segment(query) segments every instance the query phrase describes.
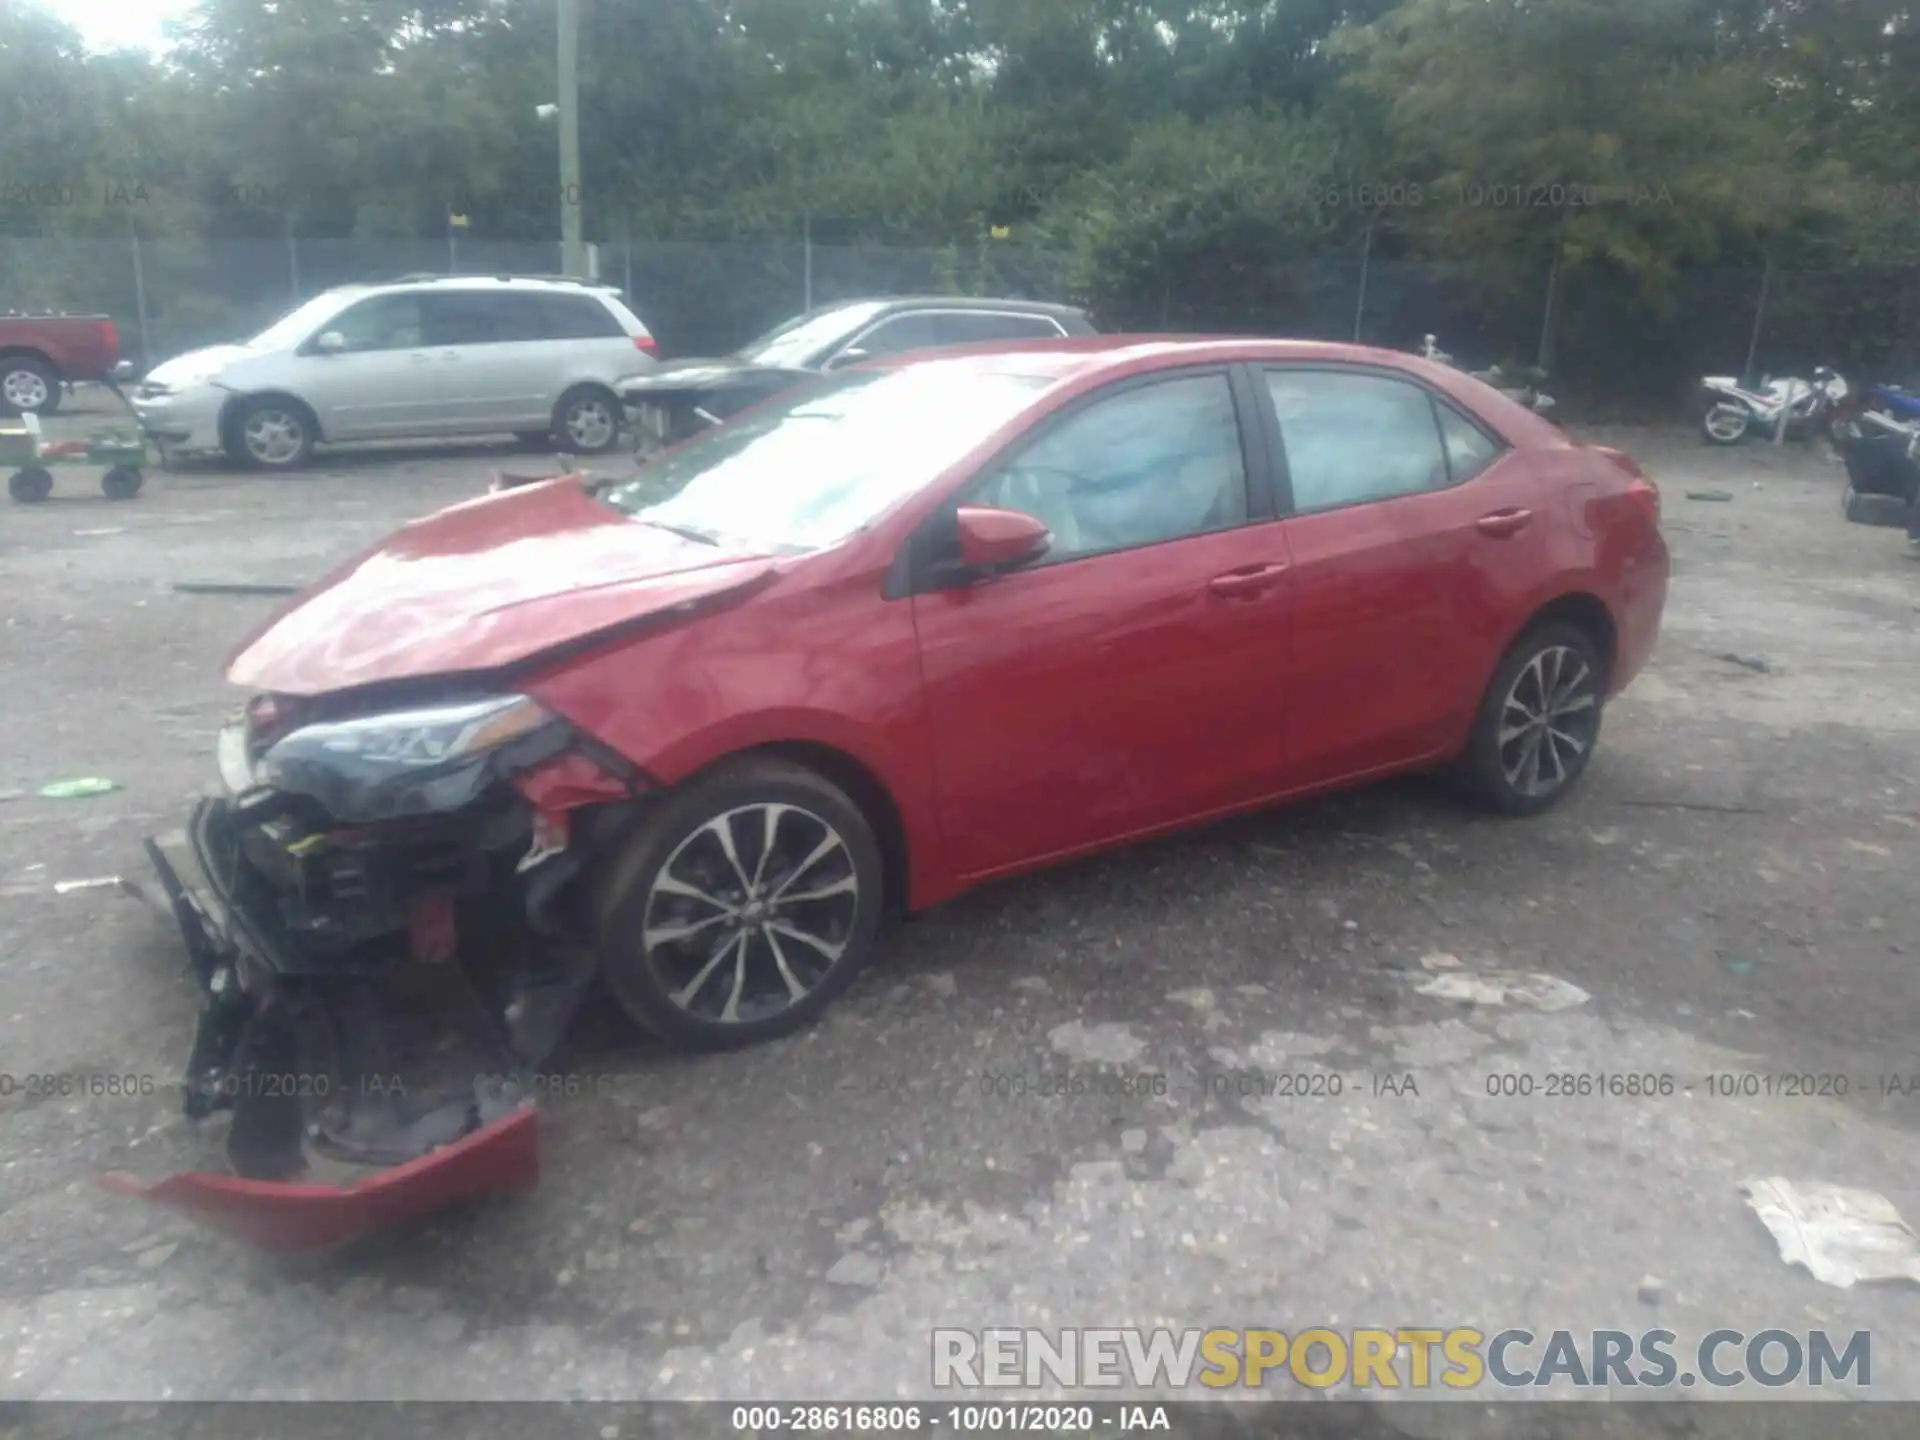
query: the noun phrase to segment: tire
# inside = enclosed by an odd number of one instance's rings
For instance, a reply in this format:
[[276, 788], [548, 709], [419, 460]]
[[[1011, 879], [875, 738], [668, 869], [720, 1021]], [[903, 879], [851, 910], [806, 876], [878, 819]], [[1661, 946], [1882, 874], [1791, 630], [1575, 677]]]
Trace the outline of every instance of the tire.
[[0, 360], [0, 409], [8, 413], [31, 413], [49, 416], [58, 410], [63, 396], [63, 385], [52, 366], [35, 356], [17, 355]]
[[139, 468], [129, 465], [117, 465], [108, 469], [102, 476], [101, 489], [106, 498], [116, 501], [130, 499], [138, 494], [143, 484], [143, 476]]
[[49, 470], [42, 467], [34, 466], [21, 469], [13, 474], [9, 481], [9, 494], [14, 501], [25, 504], [41, 503], [48, 499], [53, 487], [53, 478]]
[[1752, 424], [1752, 413], [1741, 406], [1718, 401], [1708, 403], [1702, 414], [1701, 427], [1705, 439], [1709, 444], [1728, 445], [1738, 444], [1747, 437]]
[[224, 428], [223, 441], [229, 457], [237, 463], [262, 470], [284, 472], [298, 469], [310, 462], [317, 439], [317, 422], [306, 406], [285, 396], [262, 396], [243, 402], [233, 413]]
[[[1585, 771], [1599, 738], [1606, 667], [1591, 637], [1577, 626], [1557, 621], [1534, 626], [1510, 647], [1485, 691], [1459, 770], [1471, 796], [1485, 808], [1511, 817], [1543, 813], [1573, 789]], [[1572, 706], [1555, 711], [1561, 722], [1541, 731], [1537, 718], [1522, 729], [1519, 715], [1538, 712], [1543, 681], [1547, 696], [1559, 694]], [[1549, 783], [1543, 774], [1548, 756], [1559, 765], [1559, 775]], [[1540, 737], [1529, 747], [1525, 730], [1531, 729]], [[1535, 756], [1529, 776], [1528, 753]]]
[[[849, 985], [873, 952], [882, 916], [883, 861], [869, 821], [843, 792], [813, 771], [779, 760], [751, 759], [724, 766], [673, 794], [631, 836], [599, 889], [595, 926], [602, 978], [619, 1005], [636, 1023], [678, 1049], [728, 1050], [769, 1040], [807, 1025]], [[746, 895], [745, 928], [730, 923], [722, 906], [738, 906]], [[776, 816], [773, 848], [762, 850], [768, 812]], [[777, 911], [757, 908], [784, 891], [788, 902]], [[727, 826], [737, 863], [721, 845], [719, 826]], [[786, 928], [771, 931], [763, 917], [777, 916]], [[818, 946], [796, 937], [813, 934]]]
[[565, 393], [555, 407], [552, 429], [552, 440], [561, 453], [583, 455], [604, 454], [614, 449], [620, 441], [623, 408], [619, 400], [610, 390], [598, 385], [579, 385]]

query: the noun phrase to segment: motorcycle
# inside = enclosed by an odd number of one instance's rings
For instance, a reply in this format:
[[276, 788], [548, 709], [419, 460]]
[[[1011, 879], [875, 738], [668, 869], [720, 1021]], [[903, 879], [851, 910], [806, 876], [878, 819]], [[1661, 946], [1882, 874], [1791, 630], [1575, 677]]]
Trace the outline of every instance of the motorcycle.
[[[1539, 388], [1547, 377], [1547, 372], [1539, 367], [1521, 367], [1511, 370], [1499, 363], [1486, 369], [1467, 372], [1474, 378], [1488, 384], [1516, 402], [1542, 414], [1554, 408], [1556, 401]], [[1439, 349], [1436, 335], [1428, 334], [1423, 337], [1420, 354], [1425, 358], [1458, 368], [1451, 354]]]
[[1763, 376], [1759, 390], [1745, 389], [1734, 376], [1705, 376], [1700, 382], [1707, 399], [1700, 419], [1706, 442], [1719, 445], [1735, 445], [1756, 431], [1771, 436], [1785, 413], [1787, 433], [1797, 438], [1825, 430], [1837, 445], [1841, 437], [1833, 429], [1835, 414], [1851, 394], [1847, 381], [1829, 366], [1815, 367], [1811, 379]]

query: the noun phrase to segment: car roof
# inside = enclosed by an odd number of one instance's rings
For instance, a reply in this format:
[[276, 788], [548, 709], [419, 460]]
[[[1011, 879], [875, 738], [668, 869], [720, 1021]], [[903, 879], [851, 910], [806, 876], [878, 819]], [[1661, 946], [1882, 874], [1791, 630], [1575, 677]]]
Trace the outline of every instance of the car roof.
[[1102, 334], [1058, 339], [999, 341], [911, 352], [863, 363], [853, 369], [937, 368], [956, 373], [1017, 376], [1046, 381], [1049, 394], [1064, 387], [1082, 391], [1109, 381], [1184, 365], [1280, 362], [1385, 367], [1424, 381], [1500, 430], [1509, 440], [1551, 445], [1567, 443], [1557, 427], [1455, 367], [1413, 353], [1344, 342], [1222, 335]]
[[1085, 311], [1079, 307], [1062, 303], [1005, 297], [987, 297], [922, 294], [924, 295], [854, 297], [818, 308], [811, 314], [823, 314], [842, 309], [865, 306], [880, 306], [888, 313], [920, 309], [1007, 311], [1052, 316], [1084, 316]]
[[406, 277], [387, 281], [358, 283], [332, 287], [329, 293], [344, 295], [364, 295], [425, 290], [458, 291], [495, 291], [506, 289], [558, 294], [619, 296], [618, 287], [609, 282], [508, 275], [493, 276], [468, 274], [460, 275]]
[[1213, 335], [1101, 334], [1054, 339], [993, 341], [905, 353], [869, 363], [859, 368], [887, 368], [907, 364], [967, 366], [984, 373], [1043, 375], [1063, 381], [1088, 373], [1153, 368], [1159, 364], [1278, 360], [1380, 365], [1424, 369], [1432, 364], [1410, 353], [1342, 342]]

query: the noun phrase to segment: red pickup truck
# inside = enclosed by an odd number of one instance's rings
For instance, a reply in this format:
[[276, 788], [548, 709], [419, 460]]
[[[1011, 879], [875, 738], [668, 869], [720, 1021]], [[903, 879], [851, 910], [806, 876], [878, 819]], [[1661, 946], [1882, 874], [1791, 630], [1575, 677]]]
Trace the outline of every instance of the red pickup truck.
[[28, 314], [0, 313], [0, 413], [31, 412], [48, 415], [58, 408], [65, 387], [79, 381], [104, 381], [113, 377], [118, 358], [119, 336], [115, 323], [106, 315]]

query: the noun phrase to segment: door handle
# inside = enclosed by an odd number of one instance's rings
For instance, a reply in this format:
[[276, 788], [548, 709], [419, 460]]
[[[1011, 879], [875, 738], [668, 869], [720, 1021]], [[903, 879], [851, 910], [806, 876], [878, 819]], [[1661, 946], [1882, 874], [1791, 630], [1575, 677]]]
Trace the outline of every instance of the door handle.
[[1224, 573], [1211, 579], [1208, 587], [1213, 594], [1226, 598], [1250, 598], [1265, 592], [1277, 583], [1288, 568], [1286, 562], [1274, 562], [1248, 566]]
[[1495, 511], [1481, 517], [1475, 522], [1478, 529], [1487, 534], [1499, 537], [1511, 536], [1529, 523], [1532, 517], [1532, 511], [1517, 506]]

